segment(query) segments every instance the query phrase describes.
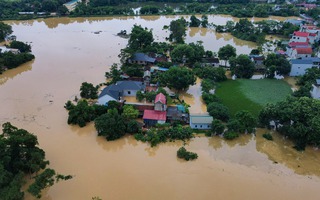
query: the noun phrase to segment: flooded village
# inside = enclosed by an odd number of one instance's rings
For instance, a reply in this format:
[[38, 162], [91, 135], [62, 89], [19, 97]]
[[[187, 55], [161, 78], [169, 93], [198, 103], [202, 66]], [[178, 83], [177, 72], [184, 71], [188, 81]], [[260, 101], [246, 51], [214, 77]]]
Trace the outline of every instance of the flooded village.
[[[12, 28], [16, 37], [21, 41], [31, 44], [35, 59], [17, 68], [5, 71], [0, 77], [0, 124], [10, 121], [14, 125], [28, 130], [37, 136], [40, 145], [44, 150], [52, 168], [60, 173], [73, 175], [73, 179], [55, 185], [43, 191], [42, 200], [69, 199], [90, 199], [97, 197], [104, 199], [303, 199], [319, 199], [318, 189], [320, 185], [320, 155], [318, 149], [309, 146], [302, 152], [295, 150], [291, 141], [278, 134], [273, 134], [273, 141], [265, 140], [262, 136], [267, 129], [257, 129], [256, 134], [245, 134], [234, 140], [226, 140], [219, 136], [207, 137], [200, 133], [185, 143], [187, 149], [198, 154], [199, 158], [191, 163], [176, 158], [176, 150], [185, 144], [181, 141], [162, 143], [154, 147], [137, 140], [131, 134], [114, 141], [108, 141], [103, 137], [98, 137], [93, 121], [82, 127], [67, 124], [68, 113], [64, 107], [65, 103], [78, 97], [81, 83], [88, 82], [96, 85], [106, 83], [105, 72], [109, 71], [113, 63], [120, 63], [119, 52], [128, 45], [128, 39], [116, 36], [119, 31], [124, 30], [129, 33], [134, 25], [140, 25], [152, 31], [156, 42], [164, 42], [169, 35], [169, 31], [162, 28], [171, 22], [187, 15], [168, 16], [155, 16], [54, 18], [17, 21], [6, 21]], [[238, 39], [229, 33], [218, 33], [210, 28], [199, 28], [189, 27], [186, 32], [185, 43], [202, 41], [205, 50], [216, 52], [222, 47], [229, 44], [236, 48], [237, 54], [248, 54], [257, 47], [256, 43]], [[194, 85], [179, 94], [179, 99], [189, 105], [190, 115], [195, 114], [207, 115], [207, 107], [202, 98], [201, 79], [197, 78]], [[208, 15], [208, 22], [223, 26], [230, 20], [238, 23], [239, 19], [226, 15]], [[160, 108], [149, 101], [149, 109], [167, 109], [164, 97], [160, 95], [155, 98], [161, 103]], [[132, 93], [123, 99], [128, 104], [140, 104]], [[289, 19], [298, 19], [294, 17], [270, 17], [266, 19], [283, 21]], [[144, 77], [149, 76], [149, 72], [160, 68], [151, 68], [144, 72]], [[25, 198], [30, 200], [35, 198], [26, 193]], [[249, 21], [261, 21], [261, 18], [250, 18]], [[100, 92], [111, 85], [100, 87]], [[295, 78], [289, 78], [289, 83], [294, 82]], [[296, 53], [290, 52], [290, 56], [296, 56], [297, 49]], [[102, 104], [107, 103], [99, 98]]]

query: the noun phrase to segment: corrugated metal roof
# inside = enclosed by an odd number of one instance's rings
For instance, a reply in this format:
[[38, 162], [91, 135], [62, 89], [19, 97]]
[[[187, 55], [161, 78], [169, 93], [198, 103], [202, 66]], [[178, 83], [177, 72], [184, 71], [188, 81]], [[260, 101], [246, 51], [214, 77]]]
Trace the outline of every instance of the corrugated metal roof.
[[162, 111], [148, 110], [144, 110], [143, 119], [151, 120], [155, 120], [166, 121], [166, 116], [167, 112], [166, 111]]
[[154, 63], [155, 61], [155, 59], [150, 57], [147, 55], [143, 53], [135, 53], [133, 56], [132, 60], [139, 61], [149, 62]]
[[190, 123], [195, 124], [211, 124], [213, 120], [213, 117], [208, 115], [191, 115], [190, 118]]
[[290, 61], [292, 65], [293, 64], [313, 64], [315, 62], [320, 62], [320, 58], [316, 57], [311, 57], [309, 58], [299, 59], [295, 59]]

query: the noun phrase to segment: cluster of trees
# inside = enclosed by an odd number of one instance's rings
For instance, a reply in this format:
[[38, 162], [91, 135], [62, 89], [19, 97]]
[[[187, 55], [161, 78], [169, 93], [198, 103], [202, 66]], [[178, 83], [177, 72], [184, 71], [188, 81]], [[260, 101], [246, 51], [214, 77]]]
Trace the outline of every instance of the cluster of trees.
[[260, 17], [267, 17], [271, 15], [278, 16], [285, 16], [283, 17], [292, 16], [298, 16], [299, 14], [299, 9], [297, 8], [293, 5], [282, 4], [280, 10], [274, 9], [273, 9], [272, 5], [266, 4], [257, 4], [251, 3], [247, 4], [243, 3], [231, 4], [228, 3], [223, 5], [220, 3], [214, 11], [214, 13], [219, 14], [227, 14], [231, 15], [235, 17], [243, 18]]
[[184, 147], [181, 147], [177, 152], [177, 157], [183, 159], [187, 161], [197, 159], [198, 157], [199, 156], [195, 153], [187, 151]]
[[310, 92], [312, 88], [312, 84], [315, 84], [317, 79], [320, 77], [320, 69], [318, 68], [309, 68], [311, 69], [307, 69], [305, 74], [302, 76], [298, 78], [297, 85], [299, 85], [300, 86], [298, 90], [296, 90], [293, 94], [293, 96], [298, 97], [311, 97], [311, 96]]
[[140, 112], [131, 105], [125, 105], [120, 109], [115, 108], [109, 109], [107, 113], [101, 115], [94, 120], [95, 127], [98, 133], [98, 136], [102, 136], [106, 137], [107, 140], [114, 140], [118, 139], [122, 137], [127, 133], [136, 133], [140, 132], [141, 126], [135, 119], [138, 117], [139, 113]]
[[108, 107], [100, 105], [95, 104], [91, 105], [90, 106], [88, 102], [84, 99], [79, 101], [78, 102], [75, 106], [71, 101], [68, 101], [65, 105], [65, 107], [68, 111], [68, 124], [72, 124], [81, 126], [82, 127], [86, 126], [87, 123], [92, 121], [99, 116], [108, 112]]
[[190, 21], [189, 26], [192, 27], [199, 27], [200, 25], [204, 28], [206, 28], [208, 25], [208, 17], [206, 15], [202, 15], [201, 20], [199, 19], [194, 15], [193, 14], [190, 18]]
[[[1, 52], [1, 49], [0, 52], [0, 74], [6, 69], [4, 68], [10, 69], [15, 68], [26, 62], [33, 60], [35, 57], [31, 52], [31, 46], [28, 44], [18, 41], [12, 41], [8, 46], [8, 48], [12, 48], [17, 49], [21, 52], [16, 54], [11, 52]], [[6, 36], [10, 35], [12, 32], [12, 27], [9, 25], [5, 24], [2, 22], [0, 22], [0, 41], [4, 40]]]
[[239, 22], [235, 23], [232, 21], [228, 21], [225, 26], [219, 25], [215, 25], [217, 33], [218, 32], [229, 32], [236, 37], [245, 40], [249, 41], [256, 42], [259, 44], [263, 44], [265, 41], [265, 35], [269, 34], [280, 35], [287, 37], [295, 31], [300, 29], [299, 28], [299, 27], [287, 22], [279, 22], [272, 20], [265, 20], [258, 22], [251, 23], [249, 20], [245, 18], [246, 19], [240, 19]]
[[200, 62], [203, 57], [204, 57], [205, 53], [204, 47], [203, 46], [201, 42], [196, 42], [198, 43], [182, 44], [177, 44], [177, 45], [173, 47], [172, 51], [170, 51], [170, 55], [173, 62], [176, 63], [181, 63], [186, 64], [191, 66], [193, 64], [197, 62]]
[[[41, 198], [41, 191], [62, 179], [65, 180], [72, 178], [70, 175], [66, 176], [58, 174], [57, 175], [54, 169], [46, 168], [49, 163], [45, 158], [45, 153], [38, 145], [37, 137], [26, 130], [17, 128], [8, 122], [2, 125], [2, 132], [0, 135], [0, 152], [1, 150], [0, 159], [0, 189], [1, 199], [11, 199], [20, 200], [24, 199], [24, 193], [22, 187], [24, 184], [24, 177], [27, 175], [31, 176], [34, 174], [38, 174], [33, 178], [36, 180], [28, 187], [27, 191], [37, 198]], [[41, 170], [42, 172], [38, 175]]]
[[191, 85], [194, 85], [196, 78], [193, 71], [190, 69], [186, 67], [171, 67], [169, 70], [161, 74], [160, 79], [161, 85], [166, 86], [170, 88], [173, 88], [177, 90], [183, 90], [188, 88], [190, 84]]
[[18, 1], [4, 0], [5, 1], [0, 1], [0, 19], [21, 19], [32, 18], [36, 16], [30, 15], [26, 16], [24, 15], [20, 15], [17, 13], [22, 12], [35, 12], [33, 13], [42, 12], [55, 12], [59, 14], [64, 15], [68, 13], [68, 10], [63, 4], [69, 1], [70, 0], [42, 0], [44, 1], [36, 0], [22, 0]]
[[135, 139], [144, 142], [149, 142], [152, 148], [160, 143], [164, 143], [168, 140], [172, 141], [176, 140], [180, 140], [184, 141], [192, 138], [193, 136], [193, 130], [189, 127], [184, 127], [180, 125], [176, 125], [178, 126], [169, 127], [162, 129], [157, 129], [153, 128], [145, 132], [141, 132], [134, 135]]
[[91, 99], [97, 99], [98, 97], [98, 92], [99, 86], [93, 86], [93, 84], [91, 83], [83, 82], [80, 88], [80, 95], [82, 98]]
[[277, 131], [290, 139], [292, 139], [295, 144], [295, 148], [298, 150], [304, 150], [307, 145], [320, 146], [320, 118], [319, 114], [320, 108], [320, 103], [318, 100], [306, 97], [297, 98], [291, 97], [283, 101], [273, 104], [269, 104], [261, 111], [259, 116], [259, 120], [262, 126], [269, 128], [271, 128], [271, 123], [272, 121]]

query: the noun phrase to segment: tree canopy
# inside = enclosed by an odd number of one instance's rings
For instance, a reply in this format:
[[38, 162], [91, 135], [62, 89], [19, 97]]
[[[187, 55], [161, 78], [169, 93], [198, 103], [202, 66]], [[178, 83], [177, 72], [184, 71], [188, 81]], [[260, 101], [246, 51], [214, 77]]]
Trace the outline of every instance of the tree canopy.
[[268, 53], [266, 60], [265, 59], [264, 64], [267, 68], [267, 75], [271, 72], [272, 74], [272, 70], [270, 71], [269, 69], [273, 66], [275, 67], [275, 71], [276, 71], [278, 75], [287, 75], [289, 74], [291, 70], [291, 66], [288, 60], [284, 57], [280, 55], [277, 55], [273, 53], [269, 54]]
[[10, 35], [13, 31], [12, 32], [12, 28], [11, 26], [6, 24], [2, 22], [0, 22], [0, 42], [4, 40], [6, 36]]
[[228, 44], [224, 46], [219, 49], [218, 54], [219, 59], [225, 60], [226, 62], [232, 57], [236, 57], [236, 49], [232, 46]]
[[171, 21], [170, 23], [169, 30], [170, 30], [169, 41], [171, 41], [177, 43], [184, 43], [184, 38], [186, 35], [186, 31], [187, 23], [185, 19], [183, 18], [179, 18], [181, 19]]
[[196, 78], [193, 72], [189, 69], [185, 67], [171, 67], [171, 68], [160, 76], [161, 84], [168, 86], [169, 88], [173, 88], [177, 90], [183, 90], [188, 88], [190, 84], [191, 85], [194, 85]]
[[274, 122], [276, 129], [282, 134], [293, 140], [295, 144], [295, 148], [299, 150], [303, 150], [307, 144], [316, 146], [320, 146], [320, 101], [306, 97], [297, 98], [291, 97], [283, 101], [276, 104], [269, 104], [261, 111], [259, 116], [259, 120], [262, 125], [266, 127], [270, 127], [270, 122]]
[[110, 109], [107, 113], [100, 116], [95, 119], [94, 124], [95, 122], [95, 127], [97, 131], [99, 136], [105, 136], [107, 140], [115, 140], [120, 138], [125, 135], [126, 127], [125, 122], [123, 117], [119, 114], [117, 109]]
[[93, 84], [91, 83], [83, 82], [80, 88], [80, 95], [82, 98], [93, 99], [97, 99], [98, 97], [98, 86], [93, 86]]
[[230, 66], [231, 72], [237, 76], [239, 78], [251, 78], [254, 73], [255, 68], [254, 64], [251, 60], [247, 55], [242, 54], [235, 58], [236, 57], [234, 57], [230, 59]]
[[[55, 172], [53, 169], [46, 168], [49, 163], [45, 158], [45, 153], [42, 149], [38, 147], [38, 141], [36, 136], [26, 130], [17, 128], [8, 122], [2, 125], [2, 132], [0, 136], [0, 189], [1, 199], [7, 199], [22, 200], [24, 197], [24, 192], [21, 190], [24, 183], [23, 179], [25, 175], [31, 175], [44, 169], [44, 171], [35, 178], [35, 182], [29, 186], [28, 192], [38, 198], [41, 198], [41, 192], [45, 187], [53, 185], [56, 180], [57, 182], [57, 176], [54, 178]], [[41, 182], [45, 182], [50, 181], [49, 185], [41, 185], [38, 177], [42, 177]], [[65, 180], [72, 178], [72, 176], [67, 176], [59, 175], [59, 177]], [[50, 176], [45, 175], [50, 171]]]
[[152, 32], [152, 30], [148, 30], [148, 28], [143, 28], [139, 25], [134, 25], [131, 31], [130, 37], [128, 43], [128, 48], [134, 52], [138, 51], [142, 51], [146, 48], [150, 46], [154, 40]]

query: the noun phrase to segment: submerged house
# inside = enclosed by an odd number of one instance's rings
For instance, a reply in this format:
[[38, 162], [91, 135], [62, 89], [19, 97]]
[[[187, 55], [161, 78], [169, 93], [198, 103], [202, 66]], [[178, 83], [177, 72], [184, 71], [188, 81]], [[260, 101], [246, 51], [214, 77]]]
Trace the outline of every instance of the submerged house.
[[213, 117], [208, 115], [190, 115], [190, 120], [189, 124], [192, 129], [211, 129], [211, 125], [213, 120]]
[[101, 105], [107, 105], [108, 102], [113, 100], [116, 101], [121, 101], [123, 96], [136, 96], [136, 93], [139, 91], [144, 91], [145, 87], [144, 83], [143, 82], [135, 81], [119, 81], [115, 84], [112, 84], [104, 88], [100, 94], [98, 98], [98, 104]]
[[129, 60], [128, 58], [128, 62], [131, 64], [136, 64], [145, 65], [154, 64], [156, 60], [155, 58], [150, 57], [146, 54], [142, 53], [135, 53]]
[[206, 66], [219, 67], [220, 62], [218, 58], [210, 57], [212, 58], [204, 58], [201, 60], [202, 66]]
[[166, 97], [162, 93], [158, 93], [160, 94], [157, 94], [155, 99], [154, 110], [144, 110], [143, 119], [146, 126], [152, 126], [158, 123], [160, 124], [164, 124], [166, 121], [167, 117], [167, 113], [166, 109], [167, 109], [166, 101]]

